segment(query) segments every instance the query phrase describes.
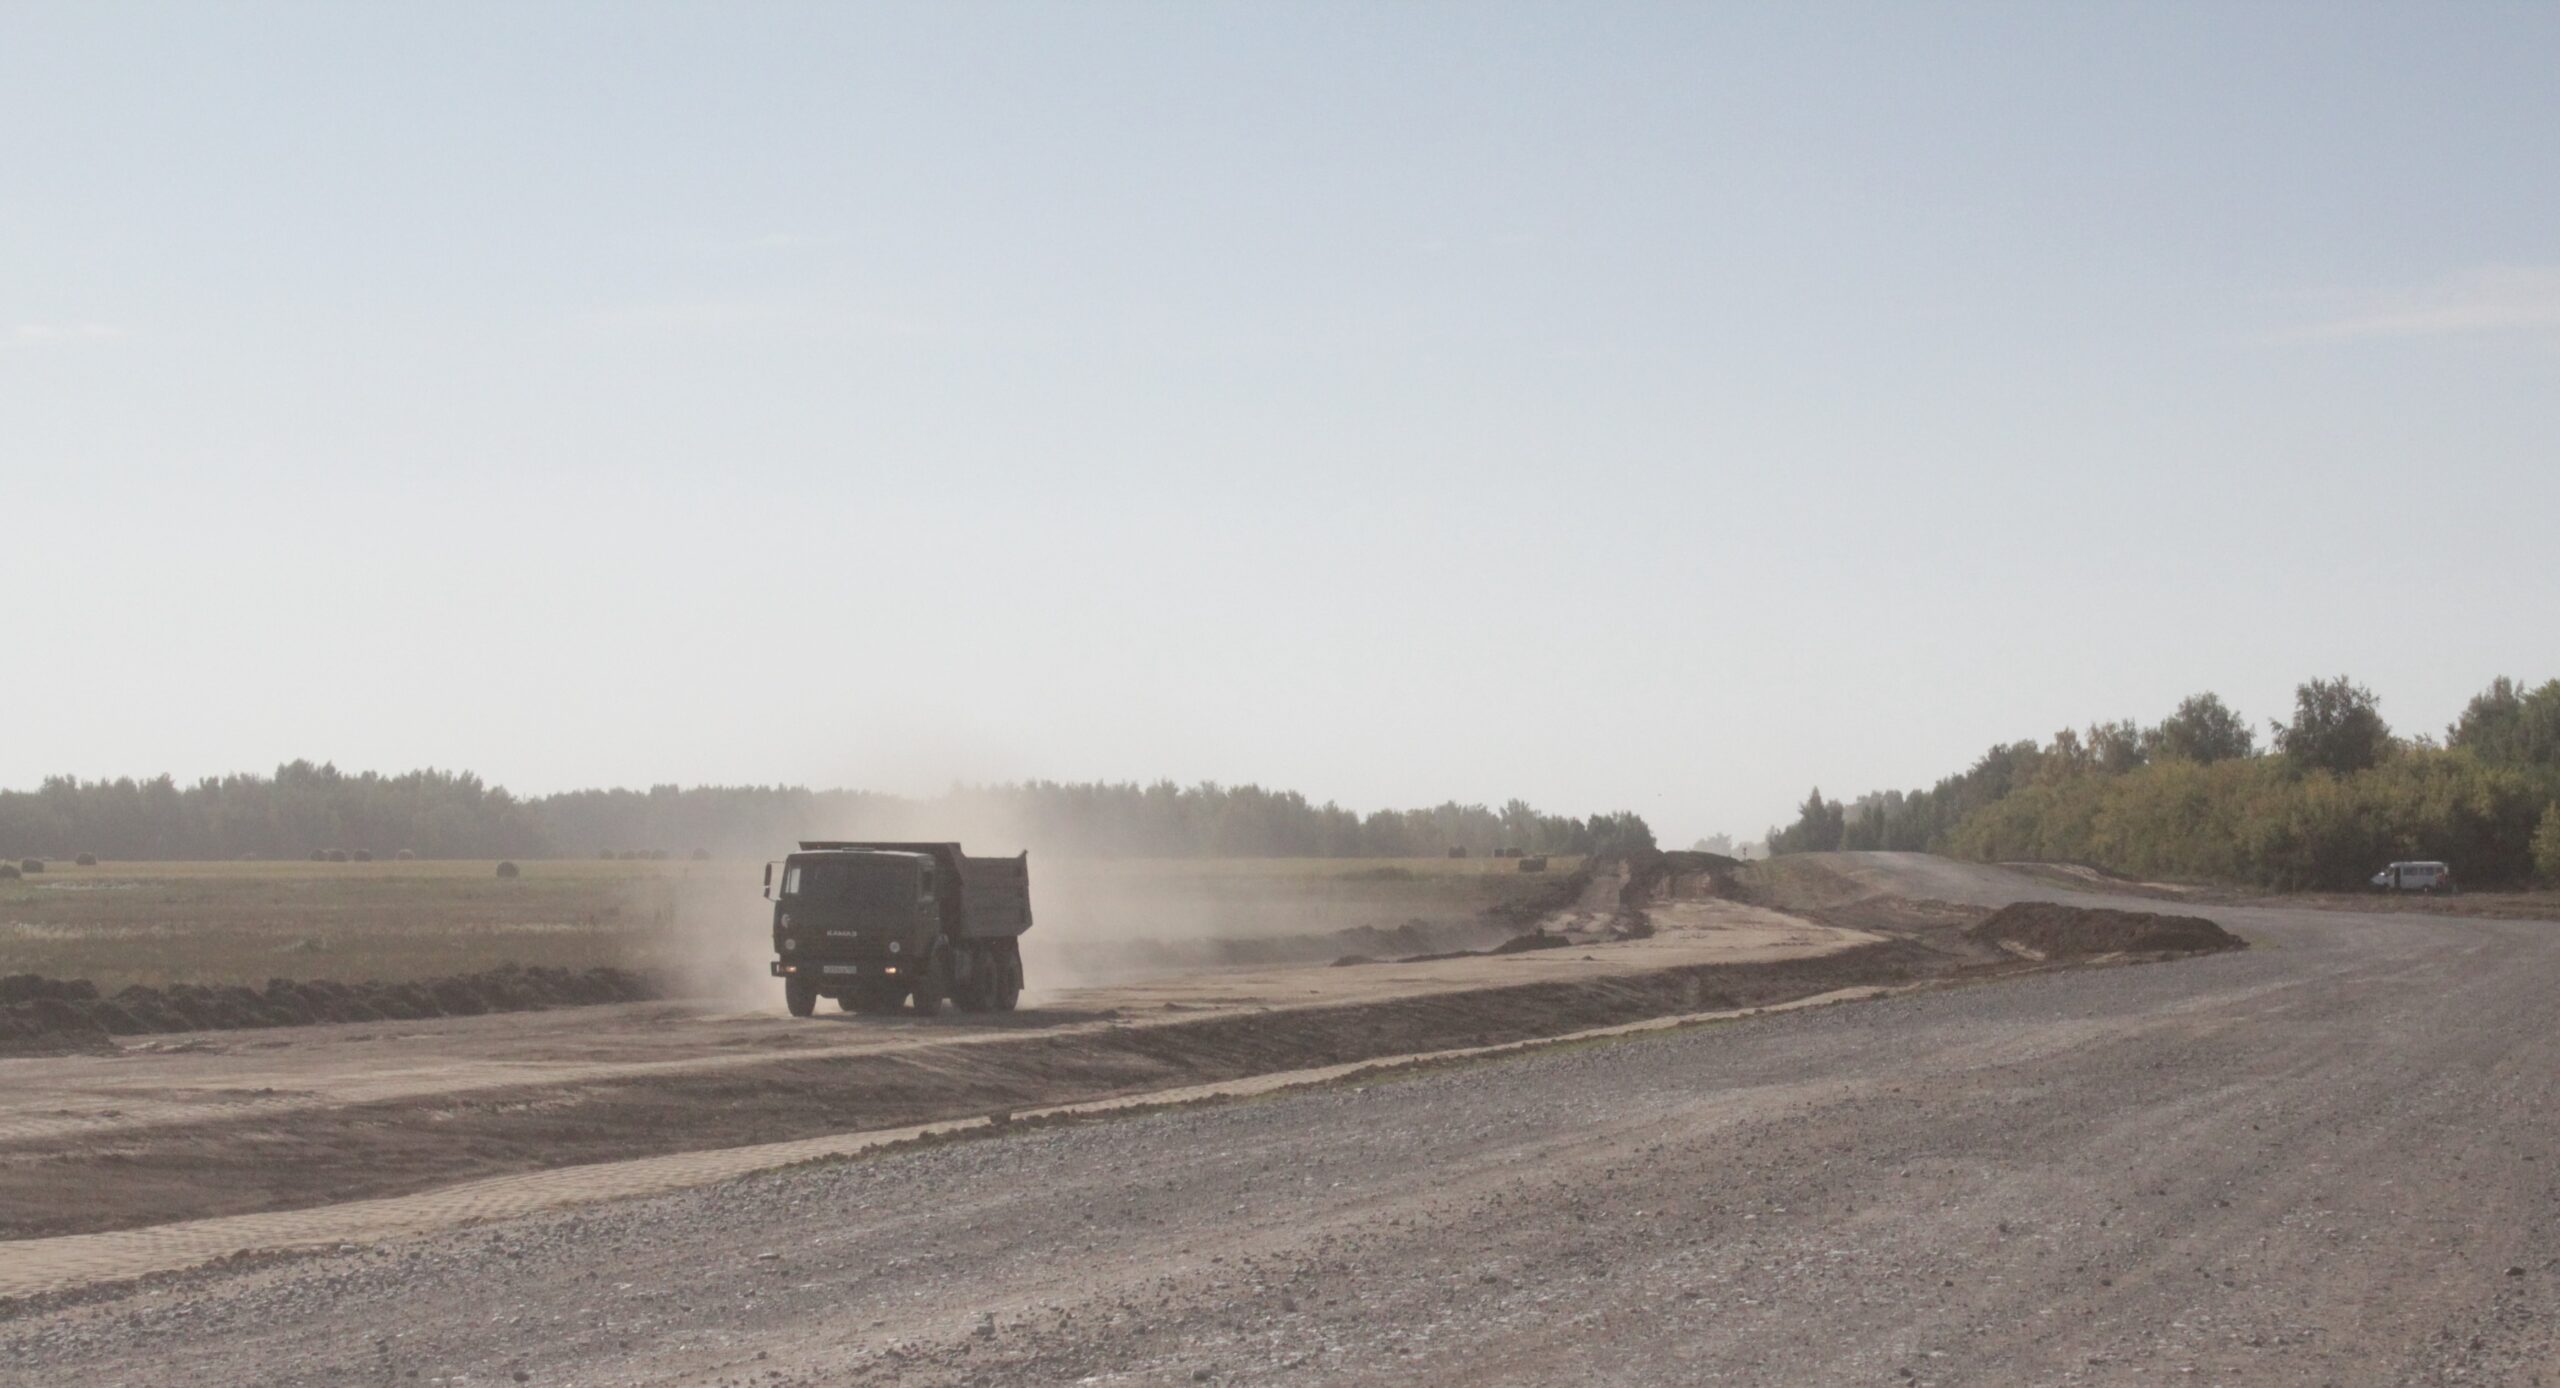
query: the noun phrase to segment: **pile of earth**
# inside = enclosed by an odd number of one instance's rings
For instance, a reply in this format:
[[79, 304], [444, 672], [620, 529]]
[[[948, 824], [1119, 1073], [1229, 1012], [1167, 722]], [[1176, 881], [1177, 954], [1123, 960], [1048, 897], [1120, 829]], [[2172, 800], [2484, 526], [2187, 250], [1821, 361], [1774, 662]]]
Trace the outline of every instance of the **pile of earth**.
[[87, 980], [58, 980], [30, 974], [0, 977], [0, 1049], [52, 1048], [66, 1041], [148, 1033], [432, 1018], [646, 1000], [660, 995], [658, 984], [644, 975], [616, 968], [570, 969], [508, 965], [480, 972], [405, 983], [270, 980], [263, 988], [177, 984], [162, 988], [135, 985], [106, 996]]
[[1965, 932], [1970, 938], [1990, 946], [2019, 948], [2046, 958], [2124, 953], [2151, 954], [2209, 952], [2245, 948], [2247, 943], [2212, 921], [2200, 917], [2068, 906], [2052, 902], [2028, 901], [2005, 906]]
[[1726, 855], [1694, 850], [1644, 850], [1627, 856], [1627, 879], [1621, 894], [1621, 905], [1634, 910], [1649, 902], [1707, 899], [1738, 899], [1742, 896], [1736, 876], [1745, 865], [1738, 859]]

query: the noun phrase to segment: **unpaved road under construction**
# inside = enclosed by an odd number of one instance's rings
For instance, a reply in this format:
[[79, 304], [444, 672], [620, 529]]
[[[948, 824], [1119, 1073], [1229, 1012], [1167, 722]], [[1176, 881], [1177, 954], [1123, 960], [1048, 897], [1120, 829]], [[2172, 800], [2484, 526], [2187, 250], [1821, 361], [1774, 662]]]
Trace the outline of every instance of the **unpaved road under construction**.
[[[114, 1052], [0, 1060], [0, 1297], [54, 1288], [66, 1280], [176, 1264], [198, 1254], [272, 1248], [278, 1227], [298, 1246], [327, 1231], [326, 1220], [239, 1226], [228, 1243], [197, 1230], [168, 1255], [100, 1260], [97, 1244], [44, 1245], [35, 1240], [422, 1194], [503, 1175], [973, 1117], [1444, 1048], [1505, 1042], [1703, 1008], [1751, 1006], [1941, 971], [1951, 960], [1914, 943], [1713, 899], [1655, 902], [1650, 938], [1610, 941], [1622, 875], [1595, 882], [1585, 901], [1548, 922], [1587, 944], [1419, 962], [1210, 971], [1068, 990], [1013, 1015], [787, 1018], [767, 986], [759, 1009], [646, 1003], [464, 1018], [199, 1033], [135, 1040]], [[484, 1209], [478, 1188], [447, 1201], [458, 1219]], [[539, 1188], [576, 1199], [579, 1181], [564, 1177]]]
[[[1709, 1383], [2560, 1383], [2560, 927], [2538, 922], [2205, 907], [2253, 948], [2157, 965], [2052, 970], [1275, 1093], [1243, 1101], [1009, 1131], [450, 1230], [351, 1241], [346, 1249], [19, 1300], [0, 1320], [0, 1381], [32, 1383]], [[2058, 896], [2053, 884], [1931, 859], [1855, 854], [1836, 862], [1843, 901], [1868, 891], [1982, 905]], [[0, 1277], [37, 1247], [0, 1243]]]

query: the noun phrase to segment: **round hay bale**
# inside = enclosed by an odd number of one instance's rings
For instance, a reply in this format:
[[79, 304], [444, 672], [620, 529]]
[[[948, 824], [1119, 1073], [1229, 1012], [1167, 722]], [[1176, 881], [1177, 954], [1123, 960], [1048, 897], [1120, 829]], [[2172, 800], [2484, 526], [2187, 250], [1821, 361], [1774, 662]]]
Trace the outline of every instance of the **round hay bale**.
[[23, 874], [32, 875], [43, 872], [46, 866], [43, 860], [35, 858], [27, 858], [20, 861], [18, 867]]
[[404, 862], [414, 860], [415, 856], [412, 850], [404, 848], [395, 852], [395, 860]]
[[495, 874], [498, 879], [514, 879], [520, 875], [520, 870], [517, 864], [512, 861], [501, 861], [496, 865]]
[[75, 857], [75, 865], [83, 867], [93, 867], [98, 865], [98, 859], [95, 854], [83, 852]]
[[359, 849], [354, 851], [352, 855], [353, 861], [360, 862], [369, 862], [373, 860], [374, 854], [368, 849]]

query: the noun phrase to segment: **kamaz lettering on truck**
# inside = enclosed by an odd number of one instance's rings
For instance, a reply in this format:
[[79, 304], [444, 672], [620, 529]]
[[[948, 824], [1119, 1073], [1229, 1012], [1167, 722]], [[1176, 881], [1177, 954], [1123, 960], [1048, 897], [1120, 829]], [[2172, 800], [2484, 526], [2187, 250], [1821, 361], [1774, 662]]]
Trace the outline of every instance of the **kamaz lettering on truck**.
[[935, 1014], [947, 1000], [965, 1011], [1012, 1011], [1024, 984], [1019, 938], [1032, 924], [1026, 853], [1013, 857], [968, 857], [957, 843], [802, 841], [797, 852], [765, 868], [765, 893], [773, 902], [773, 976], [783, 979], [788, 1010], [798, 1018], [812, 1015], [819, 997], [834, 997], [847, 1012], [891, 1013], [910, 1000], [917, 1014]]

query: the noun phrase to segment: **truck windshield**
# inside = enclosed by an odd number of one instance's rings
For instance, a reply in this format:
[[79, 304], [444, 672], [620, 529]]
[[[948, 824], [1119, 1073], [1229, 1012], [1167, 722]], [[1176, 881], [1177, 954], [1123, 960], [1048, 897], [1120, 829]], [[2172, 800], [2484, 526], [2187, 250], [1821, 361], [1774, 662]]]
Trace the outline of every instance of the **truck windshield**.
[[848, 858], [803, 860], [786, 875], [784, 894], [807, 905], [844, 909], [858, 914], [912, 911], [919, 895], [918, 870], [912, 862], [898, 859]]

